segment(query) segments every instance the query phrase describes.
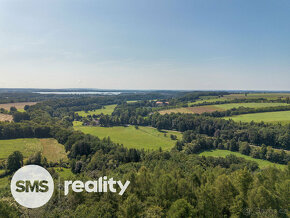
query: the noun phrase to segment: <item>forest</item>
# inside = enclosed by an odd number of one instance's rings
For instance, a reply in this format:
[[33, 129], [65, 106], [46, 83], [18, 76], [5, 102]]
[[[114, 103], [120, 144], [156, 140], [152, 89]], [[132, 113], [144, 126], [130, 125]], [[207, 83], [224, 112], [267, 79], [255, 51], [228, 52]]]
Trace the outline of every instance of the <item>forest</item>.
[[[122, 197], [113, 193], [73, 193], [63, 196], [63, 190], [56, 188], [55, 193], [49, 203], [39, 209], [29, 210], [18, 206], [12, 199], [8, 186], [0, 189], [0, 214], [4, 217], [33, 217], [37, 216], [42, 217], [285, 217], [289, 217], [290, 145], [290, 125], [258, 123], [242, 123], [221, 119], [224, 114], [190, 114], [174, 113], [161, 115], [158, 110], [196, 101], [203, 96], [217, 97], [232, 94], [228, 92], [195, 92], [187, 93], [170, 91], [161, 93], [153, 92], [135, 94], [129, 93], [118, 96], [76, 96], [37, 98], [38, 104], [25, 107], [25, 111], [21, 112], [14, 109], [4, 112], [13, 115], [13, 122], [0, 122], [0, 146], [3, 139], [29, 138], [53, 138], [63, 145], [68, 157], [68, 162], [48, 162], [41, 152], [35, 154], [26, 160], [20, 152], [16, 151], [9, 155], [6, 162], [0, 163], [0, 177], [9, 179], [17, 169], [26, 164], [38, 164], [49, 170], [55, 180], [62, 179], [61, 174], [56, 171], [55, 167], [69, 169], [72, 173], [71, 177], [83, 181], [90, 180], [105, 175], [132, 182]], [[75, 130], [73, 124], [76, 120], [90, 126], [94, 122], [101, 127], [122, 126], [146, 126], [155, 128], [159, 131], [174, 130], [182, 133], [182, 139], [176, 140], [175, 146], [170, 151], [164, 151], [160, 148], [153, 150], [130, 148], [112, 141], [110, 137], [101, 138]], [[257, 159], [262, 159], [285, 165], [284, 170], [272, 167], [261, 169], [255, 161], [249, 161], [233, 155], [224, 158], [197, 156], [202, 151], [214, 149], [228, 150], [245, 154]], [[76, 111], [91, 111], [112, 104], [117, 104], [112, 114], [99, 114], [80, 117]], [[27, 95], [26, 101], [36, 100], [34, 95], [13, 93], [10, 99], [17, 101]], [[256, 109], [254, 110], [289, 110], [289, 106], [276, 108]], [[250, 112], [251, 108], [239, 108], [231, 111]], [[262, 99], [257, 98], [256, 103]], [[235, 101], [244, 102], [240, 99]]]

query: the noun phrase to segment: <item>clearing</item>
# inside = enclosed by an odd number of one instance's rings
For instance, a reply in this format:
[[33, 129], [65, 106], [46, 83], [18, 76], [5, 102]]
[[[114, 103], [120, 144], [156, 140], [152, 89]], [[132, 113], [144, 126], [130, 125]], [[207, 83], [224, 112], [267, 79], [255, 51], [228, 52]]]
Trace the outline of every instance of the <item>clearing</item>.
[[257, 122], [261, 122], [274, 123], [278, 123], [285, 124], [290, 123], [290, 111], [280, 111], [276, 112], [271, 112], [255, 113], [238, 115], [236, 116], [226, 117], [223, 119], [231, 119], [237, 122], [250, 122], [252, 121]]
[[12, 115], [6, 114], [4, 114], [0, 113], [0, 122], [3, 121], [7, 121], [11, 122], [13, 119]]
[[172, 109], [164, 110], [159, 111], [160, 114], [173, 113], [189, 113], [200, 114], [206, 112], [222, 111], [227, 110], [234, 108], [244, 107], [255, 108], [271, 107], [280, 106], [285, 106], [290, 105], [290, 104], [284, 103], [231, 103], [229, 104], [224, 104], [208, 105], [204, 106], [188, 107], [176, 108]]
[[109, 105], [103, 106], [105, 107], [101, 109], [97, 109], [92, 111], [88, 111], [87, 113], [84, 111], [80, 111], [76, 112], [77, 114], [78, 112], [79, 116], [85, 117], [89, 115], [98, 115], [102, 113], [105, 115], [111, 115], [117, 105], [115, 104], [113, 105]]
[[114, 127], [104, 127], [82, 126], [75, 124], [75, 129], [83, 132], [87, 134], [95, 135], [102, 139], [102, 138], [110, 136], [111, 140], [116, 143], [122, 144], [126, 147], [130, 148], [145, 149], [155, 150], [161, 148], [165, 150], [169, 150], [175, 145], [176, 141], [170, 139], [170, 134], [176, 135], [178, 139], [182, 139], [182, 133], [175, 131], [164, 131], [160, 132], [156, 129], [151, 127], [145, 127], [139, 126], [138, 130], [134, 126], [122, 127], [118, 126]]
[[273, 107], [282, 106], [290, 106], [290, 104], [284, 103], [229, 103], [231, 104], [226, 104], [212, 105], [215, 106], [217, 108], [225, 110], [229, 110], [229, 109], [242, 107], [255, 108]]
[[158, 112], [163, 115], [163, 114], [178, 113], [185, 113], [200, 114], [206, 112], [213, 112], [218, 110], [222, 110], [223, 109], [219, 109], [212, 105], [208, 105], [208, 106], [189, 107], [173, 108], [175, 109], [162, 110]]
[[28, 106], [34, 105], [38, 102], [20, 102], [18, 103], [12, 103], [0, 104], [0, 108], [4, 108], [4, 109], [9, 111], [11, 107], [16, 107], [18, 111], [23, 112], [24, 110], [25, 105], [30, 105]]
[[281, 98], [281, 99], [285, 99], [288, 97], [290, 97], [290, 93], [251, 93], [246, 95], [244, 94], [236, 94], [224, 95], [223, 97], [207, 96], [201, 96], [200, 99], [195, 102], [190, 102], [189, 105], [190, 106], [206, 102], [211, 102], [222, 101], [238, 99], [253, 99], [264, 98], [269, 100], [273, 100]]
[[23, 155], [25, 159], [26, 159], [35, 153], [39, 151], [41, 151], [43, 155], [47, 158], [48, 162], [52, 161], [53, 162], [57, 162], [61, 159], [64, 161], [68, 161], [67, 156], [63, 145], [59, 144], [55, 139], [47, 138], [49, 139], [26, 138], [23, 138], [21, 139], [0, 140], [0, 160], [3, 159], [7, 159], [9, 155], [13, 153], [15, 151], [20, 151]]
[[221, 150], [217, 149], [215, 150], [205, 151], [200, 153], [199, 156], [203, 156], [208, 157], [206, 156], [221, 157], [225, 157], [232, 154], [238, 156], [236, 157], [241, 157], [247, 160], [249, 160], [257, 162], [260, 168], [272, 167], [276, 167], [280, 169], [286, 169], [287, 167], [287, 165], [278, 164], [270, 162], [270, 161], [259, 159], [253, 158], [249, 156], [245, 155], [242, 154], [238, 152], [234, 152], [227, 150]]

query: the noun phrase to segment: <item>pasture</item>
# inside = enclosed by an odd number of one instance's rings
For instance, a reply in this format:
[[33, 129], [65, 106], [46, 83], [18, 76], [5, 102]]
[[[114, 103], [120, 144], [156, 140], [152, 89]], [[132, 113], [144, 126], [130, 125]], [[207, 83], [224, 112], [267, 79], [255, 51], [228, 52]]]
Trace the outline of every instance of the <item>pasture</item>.
[[224, 110], [228, 110], [234, 108], [244, 107], [253, 108], [260, 108], [269, 107], [286, 106], [290, 106], [290, 104], [284, 103], [231, 103], [229, 104], [224, 104], [212, 105], [215, 107]]
[[7, 121], [11, 122], [13, 119], [12, 115], [6, 114], [1, 114], [0, 112], [0, 122], [3, 121]]
[[151, 127], [140, 127], [136, 130], [134, 126], [122, 127], [119, 126], [115, 127], [101, 127], [85, 126], [81, 126], [75, 123], [75, 129], [91, 135], [97, 136], [102, 139], [102, 138], [110, 136], [111, 140], [116, 143], [123, 144], [125, 147], [132, 148], [151, 150], [155, 150], [160, 148], [160, 147], [164, 150], [169, 150], [175, 145], [176, 141], [170, 139], [170, 134], [176, 135], [180, 140], [182, 137], [182, 133], [175, 131], [164, 131], [160, 132], [156, 129]]
[[290, 111], [280, 111], [276, 112], [271, 112], [255, 113], [238, 115], [236, 116], [226, 117], [223, 119], [231, 119], [237, 122], [252, 122], [250, 121], [258, 122], [262, 122], [273, 123], [280, 123], [285, 124], [290, 123]]
[[115, 104], [113, 105], [108, 105], [104, 106], [104, 108], [86, 112], [85, 111], [81, 111], [75, 112], [79, 114], [79, 116], [85, 117], [89, 115], [99, 115], [103, 113], [105, 115], [111, 115], [117, 105]]
[[264, 98], [269, 100], [280, 99], [278, 98], [285, 99], [288, 97], [290, 97], [290, 93], [250, 93], [246, 95], [244, 94], [236, 94], [224, 95], [223, 97], [207, 96], [201, 96], [200, 99], [195, 102], [190, 102], [189, 105], [190, 106], [206, 102], [211, 102], [222, 101], [238, 99], [253, 99]]
[[210, 105], [206, 106], [190, 107], [173, 108], [175, 109], [162, 110], [158, 112], [163, 115], [163, 114], [178, 113], [185, 113], [200, 114], [206, 112], [213, 112], [218, 110], [222, 110], [223, 109], [219, 109], [214, 106]]
[[0, 108], [4, 108], [4, 109], [9, 111], [11, 107], [16, 107], [18, 111], [23, 112], [24, 110], [25, 105], [30, 105], [28, 106], [34, 105], [38, 102], [19, 102], [17, 103], [12, 103], [0, 104]]
[[176, 108], [172, 109], [164, 110], [159, 111], [160, 114], [173, 113], [189, 113], [200, 114], [206, 112], [222, 111], [227, 110], [234, 108], [244, 107], [255, 108], [271, 107], [280, 106], [285, 106], [290, 105], [290, 104], [284, 103], [231, 103], [229, 104], [221, 104], [211, 105], [201, 106], [180, 108]]
[[199, 156], [203, 156], [208, 157], [208, 156], [219, 157], [225, 157], [228, 155], [235, 155], [235, 156], [244, 158], [244, 159], [257, 162], [257, 163], [262, 170], [262, 168], [271, 167], [276, 167], [281, 169], [285, 169], [288, 167], [285, 165], [273, 163], [269, 161], [260, 159], [256, 159], [246, 155], [244, 155], [238, 152], [234, 152], [227, 150], [221, 150], [217, 149], [215, 150], [205, 151], [200, 153]]
[[3, 159], [7, 159], [9, 155], [13, 153], [15, 151], [20, 151], [23, 155], [25, 159], [26, 159], [32, 155], [37, 152], [42, 152], [42, 155], [46, 157], [48, 161], [57, 162], [61, 159], [65, 161], [68, 161], [67, 156], [63, 145], [59, 144], [55, 139], [46, 139], [28, 138], [25, 138], [21, 139], [0, 140], [0, 160]]

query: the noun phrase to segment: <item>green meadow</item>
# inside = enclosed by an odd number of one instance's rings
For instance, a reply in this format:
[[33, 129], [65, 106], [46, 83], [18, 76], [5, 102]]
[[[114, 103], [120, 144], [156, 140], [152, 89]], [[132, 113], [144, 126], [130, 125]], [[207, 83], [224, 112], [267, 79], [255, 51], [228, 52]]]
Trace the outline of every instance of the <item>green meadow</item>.
[[78, 112], [79, 116], [85, 117], [89, 115], [98, 115], [103, 113], [104, 115], [108, 115], [112, 114], [112, 113], [117, 105], [115, 104], [113, 105], [109, 105], [103, 106], [105, 107], [101, 109], [97, 109], [92, 111], [84, 112], [86, 111], [80, 111], [76, 112], [77, 114]]
[[[281, 106], [285, 106], [290, 105], [290, 104], [284, 103], [230, 103], [228, 104], [223, 104], [209, 105], [190, 107], [183, 107], [164, 110], [159, 111], [160, 114], [171, 113], [199, 113], [219, 111], [229, 110], [230, 109], [242, 107], [255, 108], [272, 107]], [[215, 99], [211, 99], [209, 100], [213, 100]], [[194, 104], [191, 105], [194, 106]]]
[[205, 96], [201, 96], [200, 99], [195, 102], [191, 102], [190, 101], [189, 106], [191, 106], [202, 103], [207, 102], [212, 103], [210, 102], [223, 101], [237, 99], [253, 99], [264, 98], [269, 100], [273, 100], [281, 98], [284, 99], [288, 97], [290, 97], [290, 93], [251, 93], [246, 95], [244, 94], [236, 94], [224, 95], [223, 97]]
[[255, 122], [259, 122], [276, 123], [280, 123], [285, 124], [290, 123], [290, 111], [280, 111], [276, 112], [272, 112], [256, 113], [246, 114], [228, 117], [224, 118], [225, 119], [231, 119], [237, 122], [249, 122], [253, 121]]
[[244, 107], [253, 108], [259, 108], [270, 107], [285, 106], [290, 105], [290, 104], [284, 103], [232, 103], [228, 104], [225, 104], [211, 105], [219, 109], [228, 110], [234, 108]]
[[87, 134], [90, 134], [102, 138], [110, 136], [111, 140], [116, 143], [122, 144], [126, 147], [131, 148], [155, 150], [160, 148], [160, 147], [164, 150], [169, 150], [175, 145], [176, 141], [170, 139], [170, 134], [176, 135], [180, 139], [182, 138], [182, 134], [180, 132], [172, 131], [164, 131], [160, 132], [156, 129], [151, 127], [140, 127], [136, 130], [134, 126], [122, 127], [119, 126], [115, 127], [100, 127], [86, 126], [82, 126], [77, 123], [73, 123], [75, 124], [75, 129], [79, 130]]
[[65, 161], [67, 160], [67, 156], [63, 145], [59, 144], [55, 139], [45, 139], [29, 138], [26, 138], [22, 139], [16, 139], [4, 140], [0, 140], [0, 160], [3, 159], [7, 159], [9, 155], [13, 153], [15, 151], [20, 151], [23, 155], [25, 159], [29, 157], [35, 153], [40, 151], [47, 159], [48, 161], [57, 162], [61, 159]]
[[53, 168], [55, 171], [62, 179], [67, 180], [71, 178], [75, 177], [75, 176], [72, 172], [70, 168], [57, 167], [53, 167]]
[[260, 168], [272, 167], [276, 167], [282, 169], [286, 169], [287, 166], [285, 165], [278, 164], [270, 162], [266, 160], [258, 159], [250, 157], [251, 156], [244, 155], [238, 152], [234, 152], [227, 150], [222, 150], [216, 149], [218, 150], [213, 150], [201, 152], [199, 155], [202, 156], [209, 157], [207, 156], [220, 157], [225, 157], [228, 155], [236, 155], [237, 157], [241, 157], [247, 160], [249, 160], [257, 162]]

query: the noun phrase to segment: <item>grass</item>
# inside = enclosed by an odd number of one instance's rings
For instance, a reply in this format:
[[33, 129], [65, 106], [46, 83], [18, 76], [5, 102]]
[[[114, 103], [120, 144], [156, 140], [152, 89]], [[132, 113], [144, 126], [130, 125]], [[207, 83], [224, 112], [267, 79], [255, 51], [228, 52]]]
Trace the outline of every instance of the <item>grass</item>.
[[286, 169], [287, 166], [285, 165], [278, 164], [270, 162], [266, 160], [252, 158], [252, 157], [245, 155], [242, 154], [238, 152], [234, 152], [226, 150], [222, 150], [216, 149], [218, 150], [205, 151], [199, 154], [200, 156], [204, 156], [206, 157], [210, 156], [217, 157], [225, 157], [232, 154], [238, 156], [236, 157], [241, 157], [247, 160], [249, 160], [257, 162], [257, 163], [261, 169], [268, 167], [276, 167], [280, 169]]
[[227, 117], [224, 119], [231, 119], [237, 122], [249, 122], [253, 121], [255, 122], [259, 122], [276, 123], [280, 123], [285, 124], [290, 123], [290, 111], [281, 111], [277, 112], [271, 112], [255, 113], [239, 115], [235, 116]]
[[221, 109], [216, 108], [215, 106], [210, 105], [206, 106], [190, 107], [173, 108], [175, 109], [162, 110], [158, 112], [163, 115], [163, 114], [178, 113], [187, 113], [200, 114], [206, 112], [213, 112]]
[[[111, 140], [116, 143], [122, 144], [126, 147], [131, 148], [155, 150], [160, 148], [160, 147], [164, 150], [169, 150], [175, 145], [176, 141], [170, 139], [170, 134], [176, 135], [180, 140], [182, 137], [182, 133], [175, 131], [165, 131], [160, 132], [156, 129], [151, 127], [140, 127], [136, 130], [134, 126], [124, 127], [100, 127], [84, 126], [80, 126], [79, 123], [75, 123], [75, 129], [79, 130], [87, 134], [98, 136], [100, 138], [102, 138], [110, 136]], [[166, 136], [163, 134], [166, 133]]]
[[6, 176], [2, 178], [0, 178], [0, 190], [5, 188], [9, 186], [10, 182], [9, 184], [9, 178], [10, 177]]
[[6, 114], [1, 114], [0, 112], [0, 121], [7, 121], [11, 122], [13, 119], [12, 115]]
[[66, 180], [70, 178], [74, 177], [74, 175], [71, 171], [71, 169], [56, 167], [54, 167], [54, 169], [62, 179]]
[[244, 95], [246, 94], [235, 94], [225, 95], [222, 97], [206, 96], [202, 96], [200, 97], [201, 99], [195, 102], [190, 102], [189, 105], [190, 106], [206, 102], [210, 102], [223, 101], [237, 99], [251, 99], [264, 98], [270, 100], [274, 100], [280, 98], [284, 99], [288, 97], [290, 97], [290, 93], [251, 93], [246, 96]]
[[68, 159], [63, 145], [59, 144], [55, 139], [39, 139], [41, 143], [42, 147], [42, 153], [48, 160], [49, 161], [55, 162], [59, 162], [61, 158], [63, 161], [67, 161]]
[[77, 114], [78, 112], [79, 116], [85, 117], [89, 115], [98, 115], [102, 113], [105, 115], [111, 115], [117, 105], [115, 103], [114, 105], [110, 105], [104, 106], [104, 108], [91, 111], [88, 111], [87, 113], [84, 111], [80, 111], [76, 112]]
[[284, 103], [229, 103], [231, 104], [227, 104], [213, 105], [213, 106], [220, 109], [227, 110], [234, 108], [244, 107], [255, 108], [271, 107], [282, 106], [290, 106], [290, 104]]
[[[290, 105], [290, 104], [284, 103], [229, 103], [231, 104], [226, 104], [208, 105], [204, 106], [188, 107], [183, 108], [185, 107], [171, 109], [159, 111], [161, 113], [159, 114], [174, 113], [196, 113], [200, 114], [206, 112], [222, 111], [227, 110], [234, 108], [244, 107], [255, 108], [271, 107], [280, 106], [285, 106]], [[212, 100], [214, 99], [209, 99]]]
[[11, 106], [12, 107], [16, 107], [18, 111], [23, 112], [24, 112], [24, 109], [25, 105], [29, 105], [30, 106], [35, 104], [38, 102], [20, 102], [18, 103], [14, 103], [0, 104], [0, 108], [3, 108], [9, 111], [10, 111]]
[[57, 162], [61, 159], [65, 161], [67, 160], [67, 156], [64, 149], [64, 146], [60, 144], [54, 139], [49, 139], [25, 138], [23, 139], [22, 139], [0, 140], [0, 159], [7, 159], [9, 155], [13, 153], [15, 151], [20, 151], [23, 155], [25, 159], [32, 155], [36, 152], [40, 151], [48, 160], [48, 161]]

